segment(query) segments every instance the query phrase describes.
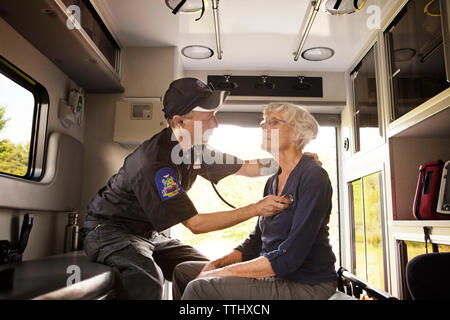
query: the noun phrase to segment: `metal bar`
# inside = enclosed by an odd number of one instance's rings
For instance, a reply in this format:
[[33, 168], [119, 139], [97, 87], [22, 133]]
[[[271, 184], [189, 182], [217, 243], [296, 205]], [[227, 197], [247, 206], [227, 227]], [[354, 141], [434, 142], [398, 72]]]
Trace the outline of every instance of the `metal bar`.
[[218, 4], [219, 0], [212, 0], [213, 12], [214, 16], [214, 20], [215, 32], [217, 48], [217, 55], [219, 60], [223, 59], [222, 58], [222, 55], [220, 39], [219, 19], [218, 14]]
[[344, 281], [345, 280], [349, 281], [353, 284], [351, 285], [356, 285], [367, 293], [369, 296], [379, 300], [398, 300], [397, 298], [382, 290], [378, 288], [372, 286], [366, 282], [362, 280], [353, 274], [347, 271], [344, 267], [340, 267], [337, 273], [338, 273], [339, 277], [342, 277]]
[[447, 82], [450, 82], [450, 6], [448, 2], [449, 1], [442, 0], [440, 1], [441, 21], [442, 29], [444, 45], [444, 53], [446, 69]]
[[323, 0], [317, 0], [311, 3], [314, 6], [305, 29], [300, 43], [294, 58], [294, 61], [298, 61], [301, 51], [306, 41], [313, 23], [320, 8]]

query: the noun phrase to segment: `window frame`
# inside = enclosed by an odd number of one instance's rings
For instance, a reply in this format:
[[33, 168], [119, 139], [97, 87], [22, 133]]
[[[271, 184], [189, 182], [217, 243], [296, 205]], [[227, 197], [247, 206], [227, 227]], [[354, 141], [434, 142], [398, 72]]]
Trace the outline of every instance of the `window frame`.
[[[382, 98], [381, 93], [381, 86], [379, 56], [379, 42], [374, 40], [363, 53], [357, 63], [351, 68], [349, 73], [350, 83], [352, 122], [353, 144], [353, 152], [356, 153], [369, 151], [375, 148], [384, 142], [385, 137], [384, 128], [383, 112], [381, 105]], [[360, 129], [357, 125], [357, 118], [359, 115], [359, 110], [356, 110], [356, 98], [355, 79], [362, 66], [364, 60], [368, 55], [373, 48], [373, 51], [376, 95], [377, 103], [377, 108], [378, 128], [380, 137], [379, 142], [367, 149], [361, 150]]]
[[34, 106], [30, 142], [29, 156], [27, 172], [22, 176], [0, 171], [0, 176], [7, 176], [26, 180], [39, 181], [43, 178], [45, 165], [46, 144], [47, 136], [47, 129], [49, 105], [49, 96], [45, 87], [26, 73], [2, 56], [0, 54], [0, 73], [23, 88], [31, 92], [34, 98]]
[[347, 182], [348, 197], [349, 201], [350, 223], [350, 259], [352, 273], [356, 274], [356, 243], [355, 220], [354, 192], [353, 187], [353, 182], [358, 182], [361, 187], [361, 199], [362, 203], [363, 225], [364, 253], [364, 262], [365, 268], [364, 273], [366, 277], [365, 280], [368, 281], [368, 272], [366, 229], [367, 226], [365, 221], [366, 215], [364, 201], [364, 184], [363, 179], [375, 174], [378, 174], [380, 203], [380, 223], [381, 227], [380, 229], [381, 239], [382, 259], [384, 283], [384, 287], [379, 289], [387, 291], [389, 286], [388, 271], [388, 255], [386, 231], [386, 227], [384, 223], [386, 214], [384, 205], [383, 170], [365, 174], [365, 175]]

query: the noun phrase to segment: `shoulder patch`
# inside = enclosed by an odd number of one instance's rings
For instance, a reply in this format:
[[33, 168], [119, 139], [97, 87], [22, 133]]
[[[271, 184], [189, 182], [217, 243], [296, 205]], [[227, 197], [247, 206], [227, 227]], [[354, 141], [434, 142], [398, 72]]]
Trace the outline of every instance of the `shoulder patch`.
[[179, 182], [173, 170], [168, 167], [164, 167], [157, 172], [155, 179], [156, 184], [161, 200], [164, 201], [177, 197], [184, 193], [184, 191]]

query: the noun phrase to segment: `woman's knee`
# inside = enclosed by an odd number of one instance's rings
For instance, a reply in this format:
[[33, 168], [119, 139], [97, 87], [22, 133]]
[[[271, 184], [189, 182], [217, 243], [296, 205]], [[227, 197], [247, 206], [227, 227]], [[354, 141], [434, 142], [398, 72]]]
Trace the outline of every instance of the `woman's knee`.
[[212, 299], [208, 294], [206, 289], [208, 286], [207, 279], [197, 279], [192, 281], [187, 285], [187, 286], [181, 299], [184, 300], [205, 300]]
[[196, 278], [200, 273], [204, 266], [205, 266], [206, 262], [196, 261], [186, 261], [188, 262], [183, 262], [178, 264], [174, 269], [173, 273], [173, 277], [174, 281], [184, 281], [188, 282]]

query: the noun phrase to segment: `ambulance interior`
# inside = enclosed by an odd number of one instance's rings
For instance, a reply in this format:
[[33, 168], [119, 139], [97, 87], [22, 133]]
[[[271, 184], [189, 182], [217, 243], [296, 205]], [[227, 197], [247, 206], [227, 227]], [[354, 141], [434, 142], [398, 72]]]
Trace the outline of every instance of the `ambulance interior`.
[[[450, 161], [450, 2], [445, 0], [277, 1], [189, 0], [174, 14], [180, 0], [1, 0], [0, 5], [0, 235], [2, 247], [0, 299], [114, 299], [114, 275], [108, 267], [85, 260], [81, 242], [66, 246], [68, 222], [77, 214], [77, 226], [83, 226], [88, 201], [120, 168], [126, 156], [140, 144], [167, 126], [162, 110], [162, 99], [170, 83], [180, 77], [193, 77], [231, 93], [217, 115], [219, 125], [210, 141], [217, 148], [246, 159], [269, 156], [260, 149], [262, 110], [271, 101], [291, 102], [305, 108], [315, 116], [320, 126], [319, 135], [305, 151], [317, 153], [333, 184], [333, 209], [330, 224], [330, 240], [337, 259], [336, 265], [386, 297], [411, 300], [406, 283], [406, 264], [415, 256], [425, 253], [424, 230], [428, 232], [428, 241], [441, 252], [450, 252], [449, 188], [442, 192], [448, 206], [441, 219], [419, 220], [412, 214], [420, 166], [437, 160]], [[226, 253], [252, 230], [253, 221], [230, 230], [195, 237], [181, 224], [165, 232], [197, 247], [212, 258]], [[223, 197], [238, 206], [260, 199], [266, 178], [227, 177], [216, 186]], [[219, 198], [206, 180], [199, 179], [189, 194], [197, 208], [205, 211], [228, 208]], [[69, 265], [81, 266], [82, 277], [68, 286]], [[19, 251], [21, 261], [8, 261], [7, 251]], [[352, 292], [362, 300], [365, 292]], [[169, 282], [165, 298], [170, 299]], [[345, 286], [344, 295], [352, 290]]]

